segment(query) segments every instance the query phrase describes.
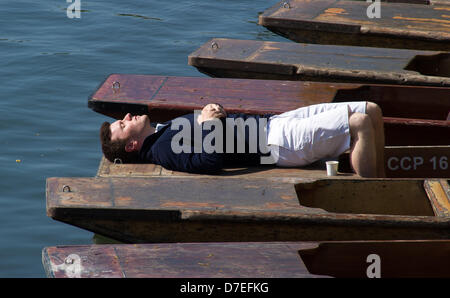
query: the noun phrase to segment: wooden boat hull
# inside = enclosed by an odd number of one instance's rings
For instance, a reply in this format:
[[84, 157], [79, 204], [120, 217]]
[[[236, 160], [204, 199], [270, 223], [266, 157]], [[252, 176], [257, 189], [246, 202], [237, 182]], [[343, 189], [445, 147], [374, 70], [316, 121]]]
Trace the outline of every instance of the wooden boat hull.
[[292, 80], [332, 82], [364, 83], [433, 86], [450, 87], [450, 61], [449, 54], [435, 51], [426, 51], [364, 47], [327, 45], [281, 42], [258, 41], [215, 38], [207, 42], [188, 56], [188, 64], [195, 67], [200, 71], [214, 77]]
[[368, 255], [376, 255], [379, 259], [379, 272], [381, 278], [450, 278], [450, 269], [447, 265], [450, 261], [450, 242], [446, 240], [421, 241], [369, 241], [347, 242], [275, 242], [257, 243], [253, 242], [235, 243], [178, 243], [95, 245], [45, 247], [42, 252], [43, 266], [48, 277], [57, 278], [77, 277], [84, 278], [239, 278], [307, 278], [322, 277], [367, 278], [368, 267], [376, 261], [367, 262]]
[[288, 177], [270, 178], [244, 178], [240, 175], [224, 176], [187, 175], [175, 177], [129, 178], [47, 178], [47, 215], [53, 219], [74, 225], [119, 241], [135, 243], [153, 242], [294, 241], [448, 239], [450, 235], [449, 198], [449, 186], [445, 180], [402, 179], [398, 180], [374, 179], [336, 179], [312, 180]]
[[386, 177], [391, 178], [450, 178], [449, 162], [450, 160], [450, 146], [391, 146], [389, 147], [385, 147], [385, 163]]
[[382, 108], [385, 119], [386, 142], [387, 146], [403, 146], [450, 145], [450, 139], [442, 136], [450, 135], [450, 121], [445, 120], [450, 109], [450, 88], [432, 87], [337, 83], [277, 81], [267, 80], [225, 79], [185, 77], [173, 77], [142, 75], [114, 74], [109, 76], [89, 98], [88, 106], [95, 111], [120, 120], [128, 112], [135, 114], [147, 114], [153, 122], [163, 122], [200, 109], [207, 103], [216, 102], [221, 104], [231, 113], [250, 113], [259, 114], [272, 113], [276, 114], [316, 103], [367, 100], [375, 102]]
[[381, 3], [380, 10], [382, 17], [378, 18], [370, 18], [366, 15], [370, 4], [365, 1], [345, 1], [323, 0], [312, 1], [300, 0], [290, 0], [287, 5], [285, 1], [279, 2], [259, 16], [259, 24], [278, 34], [297, 42], [321, 44], [341, 45], [364, 46], [388, 48], [414, 49], [444, 51], [450, 51], [450, 23], [447, 16], [448, 6], [442, 5], [413, 4], [397, 3]]

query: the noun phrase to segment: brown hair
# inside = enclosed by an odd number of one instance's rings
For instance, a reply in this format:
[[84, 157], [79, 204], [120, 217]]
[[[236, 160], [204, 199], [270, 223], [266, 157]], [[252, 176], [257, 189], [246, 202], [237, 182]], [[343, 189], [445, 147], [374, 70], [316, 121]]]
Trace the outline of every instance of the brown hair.
[[128, 140], [121, 140], [111, 141], [111, 137], [110, 122], [104, 122], [100, 129], [100, 139], [101, 143], [102, 151], [105, 157], [111, 162], [115, 162], [115, 159], [120, 159], [122, 163], [134, 163], [138, 161], [139, 157], [137, 151], [131, 152], [126, 152], [125, 147]]

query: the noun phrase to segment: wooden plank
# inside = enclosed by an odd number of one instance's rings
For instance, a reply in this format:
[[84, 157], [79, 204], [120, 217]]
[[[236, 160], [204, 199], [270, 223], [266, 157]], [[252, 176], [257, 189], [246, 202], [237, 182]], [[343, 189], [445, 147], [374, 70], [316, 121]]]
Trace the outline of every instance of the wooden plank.
[[[239, 178], [270, 178], [274, 177], [293, 178], [312, 178], [317, 179], [326, 177], [325, 161], [320, 161], [308, 166], [300, 168], [285, 168], [273, 166], [232, 167], [224, 168], [222, 172], [218, 175], [202, 175], [168, 170], [158, 165], [152, 164], [129, 164], [111, 163], [103, 155], [96, 176], [105, 178], [112, 177], [163, 177], [167, 176], [182, 177], [203, 177], [226, 178], [234, 177]], [[359, 176], [352, 172], [350, 168], [348, 156], [343, 156], [341, 161], [338, 176], [334, 177], [340, 179], [353, 178], [359, 178]], [[393, 161], [392, 165], [396, 165]]]
[[370, 3], [359, 1], [343, 1], [321, 0], [314, 1], [302, 0], [290, 0], [287, 5], [285, 0], [278, 3], [259, 16], [259, 24], [281, 35], [298, 42], [307, 43], [380, 47], [445, 51], [450, 50], [450, 21], [447, 15], [448, 7], [437, 5], [423, 5], [399, 3], [380, 3], [380, 17], [369, 18], [367, 13]]
[[[381, 2], [396, 3], [414, 4], [431, 5], [449, 5], [450, 3], [450, 1], [448, 0], [381, 0]], [[362, 0], [350, 0], [353, 1], [361, 1], [366, 2], [368, 1]]]
[[[448, 0], [381, 0], [381, 2], [400, 3], [418, 4], [427, 5], [450, 5], [450, 1]], [[362, 1], [366, 2], [368, 1], [362, 0], [353, 0], [356, 1]]]
[[[173, 77], [149, 75], [119, 74], [111, 74], [88, 99], [88, 106], [95, 111], [117, 119], [122, 119], [126, 113], [139, 114], [148, 114], [153, 121], [166, 121], [201, 108], [206, 104], [213, 102], [221, 103], [229, 112], [250, 113], [257, 114], [272, 113], [277, 114], [304, 106], [327, 102], [335, 102], [369, 100], [378, 104], [386, 117], [394, 117], [445, 120], [450, 109], [450, 89], [443, 87], [408, 86], [342, 83], [238, 79], [225, 79], [198, 77]], [[120, 88], [113, 89], [113, 82], [118, 82]], [[150, 86], [155, 91], [149, 92], [146, 86]], [[154, 87], [155, 82], [161, 82], [160, 86]]]
[[450, 5], [450, 1], [448, 0], [432, 0], [430, 1], [431, 3], [429, 4], [434, 5], [442, 5], [440, 6]]
[[427, 51], [327, 45], [279, 42], [226, 39], [215, 38], [207, 42], [197, 50], [189, 55], [188, 62], [202, 72], [215, 77], [267, 79], [315, 81], [390, 84], [450, 87], [449, 54], [432, 51]]
[[[380, 2], [395, 3], [415, 4], [428, 5], [432, 5], [438, 2], [430, 0], [380, 0]], [[367, 0], [348, 0], [351, 1], [356, 1], [367, 2]], [[447, 2], [448, 2], [448, 0], [442, 0], [440, 1]]]
[[[450, 88], [377, 85], [366, 85], [329, 83], [256, 80], [222, 79], [133, 75], [113, 75], [109, 76], [89, 100], [87, 105], [98, 112], [120, 119], [128, 112], [135, 114], [147, 114], [152, 121], [167, 121], [184, 114], [199, 110], [207, 103], [216, 102], [222, 104], [228, 112], [263, 114], [268, 113], [276, 114], [317, 103], [350, 101], [368, 99], [380, 105], [385, 116], [386, 144], [390, 146], [401, 145], [450, 145], [450, 139], [441, 137], [450, 133], [450, 121], [444, 120], [450, 108]], [[153, 89], [159, 90], [151, 93], [151, 98], [144, 99], [149, 95], [145, 85], [153, 86], [157, 82], [165, 82]], [[112, 88], [114, 81], [119, 84], [121, 88]], [[426, 119], [408, 119], [412, 117]], [[144, 90], [140, 94], [137, 90]], [[393, 117], [404, 117], [399, 119]]]
[[[450, 255], [450, 242], [446, 240], [419, 241], [368, 241], [346, 242], [278, 242], [256, 243], [252, 242], [238, 243], [177, 243], [96, 245], [74, 246], [61, 246], [45, 247], [42, 252], [43, 266], [48, 277], [64, 278], [71, 277], [89, 278], [104, 277], [143, 278], [285, 278], [340, 277], [367, 278], [367, 268], [372, 264], [366, 260], [369, 255], [378, 255], [380, 262], [380, 278], [391, 278], [419, 277], [426, 278], [450, 278], [450, 270], [448, 266]], [[224, 290], [215, 289], [216, 293]]]
[[[75, 266], [69, 267], [64, 262], [64, 256], [78, 255], [81, 260], [78, 277], [84, 278], [101, 277], [150, 278], [274, 278], [290, 278], [317, 277], [316, 275], [310, 274], [298, 254], [298, 250], [312, 248], [317, 245], [306, 243], [275, 243], [210, 243], [206, 244], [194, 243], [180, 243], [174, 244], [160, 243], [156, 244], [114, 245], [66, 246], [47, 247], [42, 250], [44, 268], [48, 277], [74, 277], [70, 270]], [[110, 255], [111, 250], [115, 253]]]
[[442, 179], [440, 180], [426, 180], [424, 183], [424, 187], [432, 204], [433, 209], [436, 216], [443, 216], [450, 217], [450, 189], [448, 181]]
[[[208, 103], [215, 102], [223, 104], [230, 112], [261, 113], [279, 113], [295, 103], [298, 107], [318, 102], [332, 100], [336, 87], [324, 85], [319, 88], [305, 84], [301, 86], [294, 82], [283, 82], [230, 79], [223, 80], [219, 79], [187, 77], [170, 77], [118, 74], [114, 74], [109, 76], [93, 95], [88, 99], [88, 106], [98, 112], [119, 119], [129, 112], [133, 113], [133, 106], [138, 105], [144, 114], [149, 114], [153, 121], [166, 121], [201, 108]], [[156, 94], [148, 97], [148, 92], [138, 93], [138, 90], [145, 90], [144, 86], [158, 79], [165, 82], [161, 85]], [[112, 86], [113, 82], [119, 82], [121, 87], [114, 92]], [[134, 94], [129, 91], [133, 90]]]
[[[446, 161], [450, 160], [450, 146], [387, 146], [385, 149], [385, 169], [387, 178], [450, 178], [450, 173]], [[313, 178], [315, 179], [326, 178], [326, 168], [324, 159], [306, 167], [296, 168], [284, 168], [272, 166], [256, 167], [224, 168], [220, 175], [215, 177], [229, 177], [233, 176], [246, 178], [261, 177], [259, 178], [282, 177]], [[144, 177], [167, 176], [186, 176], [191, 177], [196, 175], [192, 174], [167, 170], [158, 165], [152, 164], [115, 164], [102, 157], [97, 173], [97, 177]], [[338, 178], [346, 179], [359, 177], [354, 172], [351, 167], [348, 153], [345, 153], [338, 157], [339, 163]]]
[[[411, 179], [400, 182], [380, 179], [360, 180], [327, 179], [323, 182], [313, 182], [309, 179], [291, 178], [249, 178], [177, 177], [143, 178], [47, 178], [47, 215], [53, 219], [68, 223], [120, 241], [137, 243], [148, 242], [272, 241], [300, 241], [402, 239], [444, 239], [449, 237], [449, 217], [435, 217], [423, 187], [424, 179]], [[308, 207], [299, 204], [303, 198], [304, 188], [332, 193], [336, 200], [343, 199], [352, 206], [358, 203], [353, 198], [358, 197], [364, 206], [329, 212], [318, 206]], [[355, 188], [355, 194], [341, 196], [337, 190], [346, 184], [348, 189], [365, 183], [374, 191], [368, 192], [363, 188]], [[378, 191], [399, 183], [405, 188], [404, 193]], [[371, 214], [372, 210], [382, 211], [382, 214]], [[407, 202], [408, 197], [415, 202], [414, 206]], [[387, 204], [377, 204], [381, 200], [387, 200]], [[351, 210], [364, 213], [344, 213]], [[383, 198], [377, 196], [378, 192], [383, 193]]]
[[118, 257], [116, 248], [112, 246], [85, 246], [80, 245], [76, 246], [68, 246], [48, 247], [43, 249], [42, 254], [42, 261], [47, 277], [58, 278], [118, 278], [125, 277], [121, 267], [120, 261]]
[[387, 0], [385, 1], [380, 1], [382, 2], [399, 3], [416, 4], [431, 5], [432, 3], [432, 1], [430, 0]]

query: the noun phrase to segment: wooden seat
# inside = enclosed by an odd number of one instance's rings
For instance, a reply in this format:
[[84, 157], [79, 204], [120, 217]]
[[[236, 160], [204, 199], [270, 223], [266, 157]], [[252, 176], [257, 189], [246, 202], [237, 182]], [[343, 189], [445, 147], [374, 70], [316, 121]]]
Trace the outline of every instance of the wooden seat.
[[[109, 245], [57, 246], [43, 248], [42, 258], [45, 271], [48, 277], [62, 278], [67, 277], [96, 278], [104, 277], [125, 278], [289, 278], [340, 277], [367, 278], [369, 274], [377, 273], [381, 278], [403, 278], [407, 277], [438, 278], [450, 278], [450, 242], [446, 240], [430, 240], [428, 241], [370, 241], [348, 242], [276, 242], [256, 243], [252, 242], [236, 243], [167, 243], [127, 245], [123, 244]], [[216, 288], [214, 292], [225, 292], [225, 289]], [[375, 262], [378, 262], [378, 269], [371, 269]], [[379, 259], [368, 260], [368, 256], [374, 256]]]

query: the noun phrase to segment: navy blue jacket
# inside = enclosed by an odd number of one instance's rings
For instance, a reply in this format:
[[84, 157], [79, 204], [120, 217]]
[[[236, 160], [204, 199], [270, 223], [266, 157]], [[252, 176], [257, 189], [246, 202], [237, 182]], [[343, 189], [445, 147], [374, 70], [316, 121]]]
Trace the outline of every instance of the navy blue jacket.
[[[188, 120], [191, 126], [191, 138], [186, 140], [190, 142], [191, 151], [187, 153], [183, 152], [179, 153], [174, 153], [171, 147], [172, 138], [183, 129], [181, 128], [172, 130], [171, 125], [173, 120], [166, 122], [167, 126], [164, 127], [157, 132], [147, 137], [144, 142], [139, 154], [141, 162], [146, 163], [152, 163], [160, 165], [167, 169], [171, 170], [195, 173], [213, 174], [219, 172], [223, 167], [236, 165], [239, 166], [245, 166], [260, 165], [260, 157], [270, 155], [270, 153], [266, 154], [262, 153], [258, 145], [256, 153], [249, 153], [249, 127], [245, 126], [245, 153], [237, 153], [237, 127], [235, 127], [234, 136], [234, 149], [229, 154], [226, 149], [226, 145], [225, 130], [222, 135], [224, 148], [221, 153], [214, 152], [210, 153], [204, 152], [204, 150], [200, 153], [194, 153], [194, 145], [192, 140], [194, 139], [194, 114], [188, 114], [180, 117]], [[249, 117], [255, 118], [257, 124], [259, 125], [261, 119], [264, 118], [268, 119], [271, 115], [268, 114], [263, 116], [244, 114], [229, 114], [226, 118], [242, 118], [244, 122]], [[210, 130], [202, 129], [202, 143], [206, 135], [212, 132]], [[224, 130], [226, 129], [225, 118], [221, 118], [222, 123]], [[259, 144], [259, 128], [257, 134], [257, 144]]]

